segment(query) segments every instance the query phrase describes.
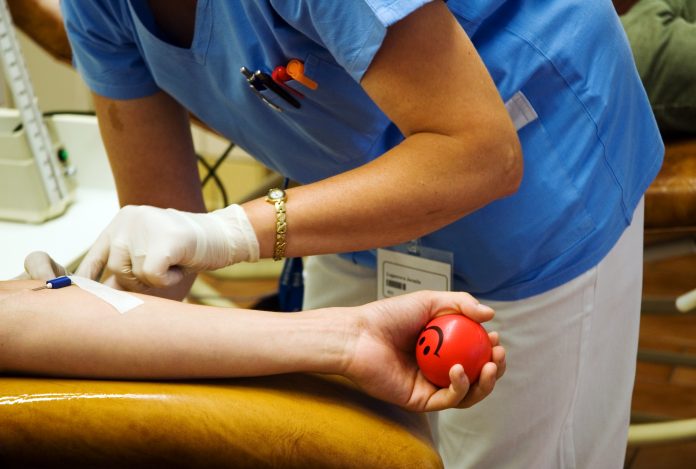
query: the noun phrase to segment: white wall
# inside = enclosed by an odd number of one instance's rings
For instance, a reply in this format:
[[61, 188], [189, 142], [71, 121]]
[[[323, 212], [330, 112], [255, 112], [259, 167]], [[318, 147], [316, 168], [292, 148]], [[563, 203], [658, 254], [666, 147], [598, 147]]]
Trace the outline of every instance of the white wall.
[[[16, 31], [23, 57], [27, 67], [40, 110], [44, 112], [61, 110], [76, 111], [84, 111], [93, 109], [89, 90], [74, 69], [54, 59], [20, 31]], [[5, 106], [11, 105], [11, 95], [5, 86]]]
[[[93, 110], [90, 92], [76, 71], [71, 67], [56, 60], [33, 42], [28, 36], [17, 30], [20, 46], [41, 112], [58, 111], [84, 111]], [[257, 163], [247, 154], [239, 148], [235, 149], [218, 172], [225, 185], [231, 201], [247, 193], [263, 180], [268, 173], [266, 169]], [[217, 156], [226, 148], [228, 142], [218, 136], [202, 130], [194, 126], [193, 130], [194, 144], [198, 152], [204, 156], [212, 164]], [[204, 192], [209, 208], [217, 208], [222, 203], [214, 184], [209, 184]], [[0, 90], [4, 90], [4, 102], [0, 94], [0, 105], [12, 107], [11, 93], [6, 86], [0, 86]], [[0, 79], [4, 78], [0, 73]]]

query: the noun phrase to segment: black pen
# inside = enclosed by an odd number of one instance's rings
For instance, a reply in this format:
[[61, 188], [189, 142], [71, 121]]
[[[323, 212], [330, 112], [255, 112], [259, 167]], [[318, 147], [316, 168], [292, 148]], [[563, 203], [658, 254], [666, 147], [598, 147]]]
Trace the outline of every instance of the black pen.
[[276, 111], [282, 112], [282, 108], [277, 105], [264, 96], [261, 91], [266, 89], [266, 86], [262, 83], [258, 77], [257, 77], [245, 67], [241, 67], [240, 71], [246, 79], [247, 82], [251, 90], [265, 103], [270, 107]]
[[257, 69], [253, 76], [259, 79], [262, 84], [267, 88], [274, 92], [291, 105], [296, 108], [300, 108], [301, 106], [300, 102], [288, 92], [284, 89], [277, 83], [273, 80], [272, 76], [265, 73]]

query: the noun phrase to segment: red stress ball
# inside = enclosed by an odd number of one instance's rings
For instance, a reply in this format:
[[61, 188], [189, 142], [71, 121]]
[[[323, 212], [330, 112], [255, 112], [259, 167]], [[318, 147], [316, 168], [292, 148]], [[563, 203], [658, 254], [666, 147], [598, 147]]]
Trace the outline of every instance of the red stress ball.
[[491, 360], [492, 350], [490, 340], [486, 331], [480, 324], [460, 314], [454, 313], [438, 317], [428, 323], [420, 335], [416, 347], [416, 357], [418, 365], [426, 378], [431, 382], [440, 387], [446, 387], [450, 386], [449, 371], [454, 364], [461, 364], [471, 384], [476, 381], [484, 364]]

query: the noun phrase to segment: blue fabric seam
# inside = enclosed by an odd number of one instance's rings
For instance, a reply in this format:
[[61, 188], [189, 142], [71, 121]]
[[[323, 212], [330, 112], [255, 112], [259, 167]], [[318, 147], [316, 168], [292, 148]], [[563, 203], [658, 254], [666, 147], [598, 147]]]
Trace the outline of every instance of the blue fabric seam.
[[[351, 76], [358, 79], [356, 81], [359, 83], [379, 50], [386, 36], [386, 31], [389, 26], [411, 14], [426, 3], [428, 3], [432, 0], [425, 0], [422, 4], [403, 15], [400, 9], [399, 14], [395, 15], [391, 14], [385, 15], [381, 15], [369, 1], [365, 2], [373, 13], [374, 17], [383, 28], [380, 30], [373, 30], [372, 34], [369, 34], [359, 48], [351, 61], [347, 65], [347, 69]], [[369, 40], [369, 45], [373, 45], [372, 39], [377, 38], [375, 53], [364, 55], [363, 52], [366, 48]], [[392, 2], [380, 6], [380, 11], [394, 11], [393, 6], [399, 0], [393, 0]], [[361, 70], [360, 76], [357, 75], [358, 70]], [[397, 17], [397, 21], [392, 21]]]
[[[115, 84], [109, 84], [98, 80], [93, 77], [83, 78], [89, 89], [98, 94], [106, 96], [115, 99], [136, 99], [139, 97], [149, 96], [157, 92], [161, 88], [152, 80], [150, 80], [135, 84], [132, 83], [126, 86]], [[111, 94], [116, 93], [119, 97], [115, 97]], [[123, 96], [124, 92], [128, 97]]]
[[[361, 80], [382, 44], [386, 35], [386, 27], [379, 17], [376, 16], [376, 18], [382, 26], [382, 30], [374, 30], [369, 34], [368, 34], [351, 61], [347, 65], [347, 69], [350, 75], [357, 79], [358, 84]], [[369, 58], [364, 56], [363, 52], [369, 44], [373, 45], [373, 39], [377, 39], [378, 44], [374, 54], [370, 54]], [[358, 69], [362, 69], [359, 78], [357, 75]]]
[[[204, 0], [204, 4], [202, 8], [202, 12], [205, 11], [207, 15], [205, 19], [207, 20], [205, 24], [206, 29], [205, 33], [207, 36], [207, 41], [205, 42], [205, 46], [200, 52], [200, 54], [195, 52], [193, 53], [194, 57], [197, 57], [197, 62], [201, 65], [205, 65], [207, 58], [208, 53], [212, 39], [212, 32], [214, 24], [215, 16], [212, 12], [208, 11], [210, 8], [210, 3], [208, 0]], [[199, 39], [204, 32], [198, 31], [195, 32], [199, 34]], [[202, 27], [204, 25], [198, 25]]]
[[543, 52], [530, 40], [514, 31], [507, 28], [502, 29], [518, 38], [532, 48], [549, 63], [566, 85], [567, 89], [571, 92], [583, 109], [586, 115], [593, 124], [595, 131], [595, 135], [602, 148], [603, 164], [608, 170], [617, 186], [620, 188], [622, 196], [620, 201], [623, 214], [627, 222], [630, 222], [632, 216], [628, 212], [628, 208], [625, 201], [626, 197], [625, 189], [616, 175], [613, 169], [607, 160], [607, 151], [605, 143], [600, 136], [599, 127], [592, 115], [585, 104], [577, 94], [575, 90], [568, 81], [565, 76], [556, 65], [554, 61]]

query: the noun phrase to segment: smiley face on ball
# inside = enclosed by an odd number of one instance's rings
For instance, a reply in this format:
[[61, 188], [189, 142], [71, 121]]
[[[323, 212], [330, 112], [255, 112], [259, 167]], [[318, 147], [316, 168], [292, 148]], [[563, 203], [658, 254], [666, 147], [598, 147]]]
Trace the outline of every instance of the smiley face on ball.
[[456, 364], [461, 364], [470, 382], [476, 381], [484, 364], [491, 359], [492, 348], [486, 330], [478, 323], [460, 314], [449, 314], [436, 318], [426, 325], [419, 337], [416, 344], [416, 359], [421, 371], [430, 382], [440, 387], [446, 387], [450, 385], [449, 370]]
[[[442, 329], [438, 326], [429, 326], [423, 330], [418, 341], [417, 352], [425, 357], [426, 356], [432, 353], [434, 356], [439, 357], [439, 352], [443, 344], [443, 340], [444, 338]], [[430, 333], [427, 331], [433, 331]]]

